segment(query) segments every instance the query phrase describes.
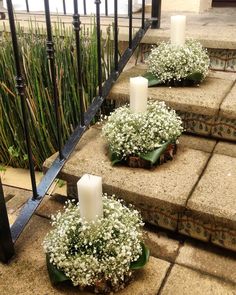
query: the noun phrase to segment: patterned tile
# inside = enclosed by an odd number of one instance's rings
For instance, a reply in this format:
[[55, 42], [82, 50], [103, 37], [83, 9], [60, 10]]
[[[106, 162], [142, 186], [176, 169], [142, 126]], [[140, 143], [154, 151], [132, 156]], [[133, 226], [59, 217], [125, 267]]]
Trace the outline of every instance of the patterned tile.
[[236, 251], [236, 231], [231, 229], [219, 226], [216, 226], [216, 228], [214, 232], [212, 234], [211, 241], [212, 243], [217, 245], [231, 250]]
[[228, 59], [228, 50], [216, 49], [208, 49], [208, 53], [210, 57], [210, 68], [214, 70], [220, 70], [224, 71], [226, 67], [226, 62]]
[[183, 126], [185, 130], [185, 131], [196, 134], [205, 135], [210, 135], [211, 133], [212, 124], [215, 120], [215, 118], [211, 116], [207, 116], [198, 114], [183, 112], [178, 111], [177, 113], [178, 113], [183, 121]]
[[236, 72], [236, 49], [235, 51], [231, 50], [232, 51], [229, 51], [228, 57], [226, 62], [226, 66], [225, 70], [228, 71], [232, 72]]
[[211, 135], [214, 137], [235, 141], [236, 141], [236, 118], [234, 119], [227, 118], [223, 117], [218, 117], [215, 121], [212, 126]]
[[212, 226], [213, 225], [208, 222], [204, 221], [200, 218], [195, 218], [191, 215], [190, 217], [191, 213], [185, 212], [185, 214], [181, 214], [179, 217], [178, 228], [178, 232], [185, 235], [207, 242], [210, 241], [210, 238], [212, 230]]
[[167, 208], [158, 208], [150, 210], [146, 209], [143, 207], [141, 208], [140, 208], [143, 219], [146, 222], [169, 230], [174, 231], [177, 229], [178, 217], [178, 213], [170, 212], [172, 211], [165, 209]]

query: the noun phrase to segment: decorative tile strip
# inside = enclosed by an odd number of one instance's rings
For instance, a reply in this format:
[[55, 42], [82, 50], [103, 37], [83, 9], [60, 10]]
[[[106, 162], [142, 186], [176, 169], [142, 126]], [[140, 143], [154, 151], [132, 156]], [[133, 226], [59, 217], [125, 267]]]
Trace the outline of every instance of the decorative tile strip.
[[141, 208], [138, 203], [134, 205], [139, 208], [141, 212], [143, 220], [149, 223], [169, 230], [174, 231], [177, 229], [178, 219], [178, 213], [175, 213], [170, 210], [168, 210], [165, 208], [158, 208], [158, 211], [156, 208], [153, 210], [149, 210], [143, 206]]
[[228, 56], [228, 60], [227, 58], [225, 70], [231, 72], [236, 72], [236, 50], [234, 51], [229, 51]]
[[183, 121], [183, 126], [185, 130], [186, 131], [192, 133], [199, 134], [203, 135], [208, 136], [211, 134], [211, 129], [213, 124], [215, 120], [215, 117], [213, 116], [207, 116], [198, 114], [190, 113], [185, 112], [177, 111]]
[[210, 57], [210, 68], [214, 70], [218, 70], [223, 71], [226, 69], [226, 63], [228, 59], [228, 50], [222, 49], [208, 49], [208, 53]]
[[216, 228], [214, 232], [212, 233], [211, 240], [212, 243], [217, 245], [231, 250], [236, 251], [236, 231], [231, 229], [219, 226], [216, 226]]
[[234, 119], [230, 119], [223, 117], [219, 116], [212, 125], [211, 135], [214, 137], [236, 141], [236, 118]]
[[182, 215], [179, 217], [178, 230], [180, 233], [206, 242], [210, 241], [210, 237], [212, 232], [212, 225], [201, 220], [195, 219], [191, 217], [186, 215]]

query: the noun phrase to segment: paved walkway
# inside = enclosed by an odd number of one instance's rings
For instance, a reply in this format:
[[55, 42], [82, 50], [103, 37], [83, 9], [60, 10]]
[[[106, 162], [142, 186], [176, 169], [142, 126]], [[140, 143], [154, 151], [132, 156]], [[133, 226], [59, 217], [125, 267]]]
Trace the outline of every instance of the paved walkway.
[[[128, 295], [196, 295], [202, 294], [207, 295], [236, 295], [236, 263], [235, 256], [229, 251], [215, 247], [170, 233], [170, 232], [159, 231], [149, 226], [146, 230], [146, 239], [152, 255], [148, 264], [144, 270], [137, 271], [135, 275], [135, 280], [124, 290], [117, 294]], [[22, 235], [16, 243], [16, 255], [9, 265], [0, 264], [0, 285], [1, 295], [29, 295], [78, 294], [89, 295], [89, 293], [82, 292], [67, 285], [57, 287], [53, 287], [50, 283], [46, 268], [45, 259], [43, 252], [42, 245], [43, 238], [50, 229], [50, 223], [49, 216], [63, 207], [64, 198], [55, 195], [50, 198], [46, 197], [36, 214], [32, 219]], [[20, 190], [5, 186], [4, 189], [6, 198], [10, 200], [7, 203], [10, 216], [13, 216], [19, 208], [15, 211], [13, 204], [22, 203], [20, 197], [24, 192]]]

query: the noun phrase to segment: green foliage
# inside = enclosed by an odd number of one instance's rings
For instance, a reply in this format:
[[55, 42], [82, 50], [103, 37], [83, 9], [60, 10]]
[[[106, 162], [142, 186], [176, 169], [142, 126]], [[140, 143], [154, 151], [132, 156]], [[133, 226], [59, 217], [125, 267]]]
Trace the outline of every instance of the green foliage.
[[59, 283], [64, 282], [70, 280], [69, 278], [65, 276], [63, 272], [57, 269], [50, 261], [49, 255], [46, 255], [46, 261], [48, 272], [50, 279], [51, 283], [55, 285]]
[[146, 247], [144, 243], [141, 243], [142, 249], [142, 253], [139, 257], [138, 260], [135, 261], [130, 264], [130, 269], [133, 270], [142, 269], [147, 263], [149, 259], [150, 254], [150, 250]]
[[158, 148], [152, 151], [145, 153], [140, 154], [140, 157], [145, 160], [149, 161], [152, 164], [150, 165], [154, 165], [157, 162], [160, 157], [165, 151], [171, 142], [171, 140], [168, 141]]
[[[36, 168], [40, 169], [44, 160], [57, 150], [57, 129], [54, 109], [52, 84], [47, 57], [45, 30], [38, 27], [36, 22], [31, 21], [27, 33], [18, 25], [18, 37], [19, 47], [22, 54], [22, 70], [24, 74], [25, 84], [26, 103], [28, 107], [30, 137], [32, 144], [33, 161]], [[27, 157], [27, 150], [24, 138], [23, 122], [20, 98], [16, 95], [15, 80], [16, 73], [12, 46], [11, 37], [7, 32], [3, 32], [0, 42], [0, 119], [0, 162], [7, 165], [24, 168], [28, 166]], [[64, 143], [79, 122], [80, 116], [79, 98], [77, 79], [76, 45], [72, 28], [66, 27], [62, 22], [58, 21], [53, 28], [57, 82], [61, 115], [62, 129], [62, 139]], [[96, 29], [92, 18], [90, 26], [81, 28], [81, 55], [82, 67], [81, 71], [83, 84], [83, 99], [86, 109], [96, 94], [97, 86], [97, 80]], [[103, 79], [105, 79], [110, 72], [113, 66], [112, 62], [113, 50], [111, 38], [111, 30], [109, 27], [106, 40], [102, 40], [102, 46], [103, 50], [102, 55]]]

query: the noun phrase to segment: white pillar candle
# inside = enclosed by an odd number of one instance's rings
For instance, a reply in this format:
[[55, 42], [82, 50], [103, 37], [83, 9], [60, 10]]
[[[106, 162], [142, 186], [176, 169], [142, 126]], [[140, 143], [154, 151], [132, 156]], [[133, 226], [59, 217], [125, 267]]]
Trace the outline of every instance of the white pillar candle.
[[140, 76], [138, 77], [130, 78], [130, 108], [132, 112], [136, 113], [141, 112], [145, 112], [147, 108], [148, 87], [148, 80], [145, 78]]
[[185, 36], [186, 20], [186, 16], [182, 15], [178, 15], [174, 16], [171, 16], [171, 44], [179, 46], [181, 46], [185, 44]]
[[83, 219], [89, 222], [94, 221], [96, 221], [98, 218], [103, 217], [103, 212], [102, 191], [102, 177], [86, 174], [84, 174], [77, 183], [78, 193], [80, 208], [80, 214]]

